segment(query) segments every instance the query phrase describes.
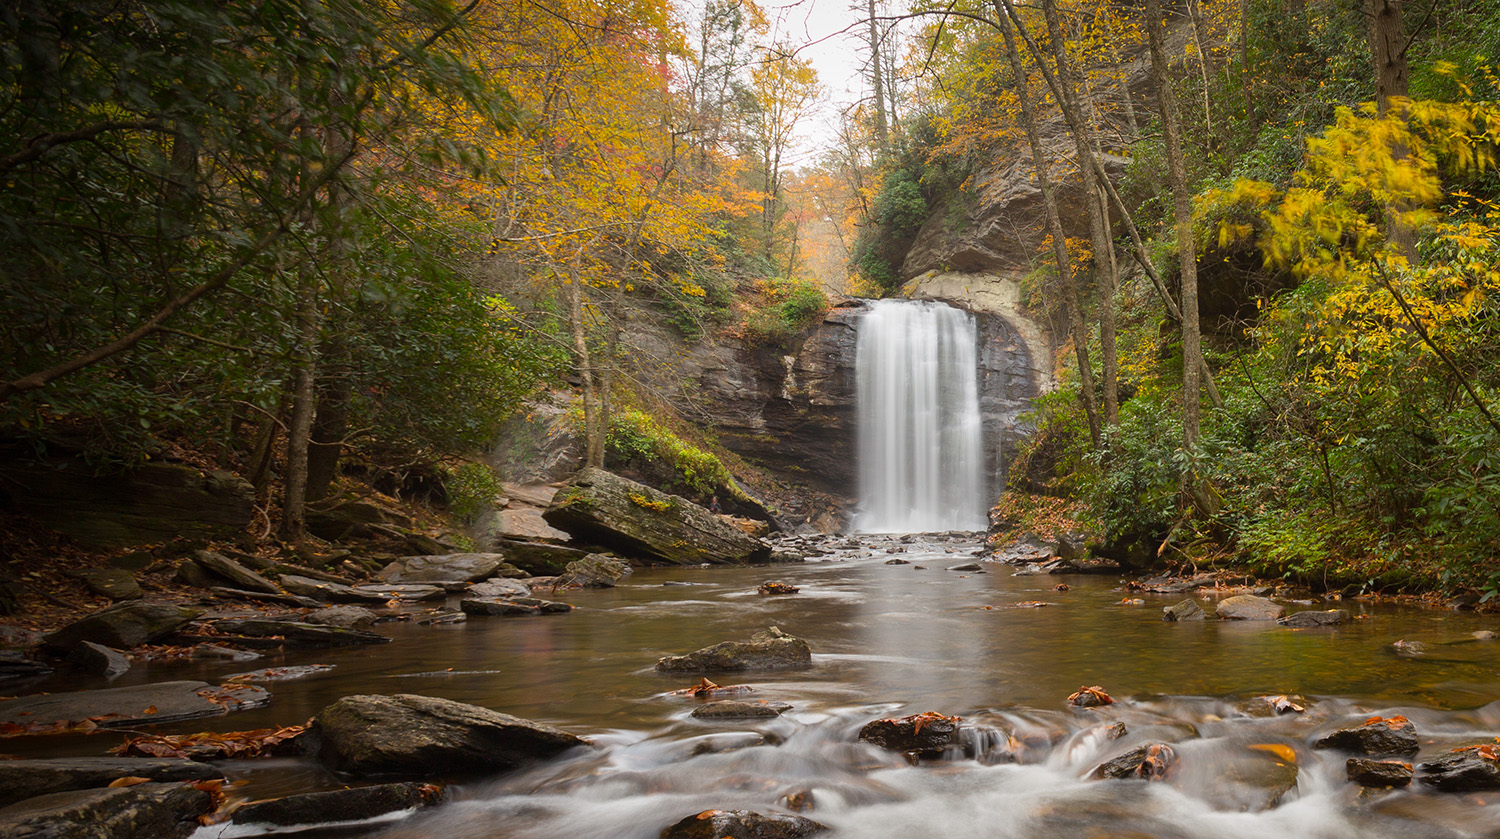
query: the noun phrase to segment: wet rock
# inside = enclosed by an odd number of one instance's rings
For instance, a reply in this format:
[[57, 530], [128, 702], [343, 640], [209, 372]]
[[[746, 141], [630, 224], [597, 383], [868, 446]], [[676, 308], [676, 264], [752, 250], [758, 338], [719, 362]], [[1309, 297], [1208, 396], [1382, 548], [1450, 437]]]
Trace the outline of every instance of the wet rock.
[[444, 585], [406, 584], [366, 584], [354, 587], [355, 591], [373, 593], [391, 600], [403, 602], [423, 602], [427, 601], [445, 599], [447, 595]]
[[93, 569], [71, 572], [71, 576], [78, 578], [90, 591], [117, 602], [142, 599], [144, 594], [133, 574], [128, 570], [117, 568]]
[[466, 597], [489, 599], [523, 597], [529, 597], [532, 591], [530, 586], [518, 580], [499, 578], [495, 578], [471, 585], [466, 592]]
[[1114, 700], [1099, 686], [1084, 686], [1072, 694], [1066, 699], [1072, 707], [1087, 708], [1099, 707], [1112, 704]]
[[53, 668], [41, 662], [28, 659], [21, 652], [0, 653], [0, 683], [39, 678], [52, 674]]
[[884, 565], [906, 565], [911, 564], [909, 560], [894, 558], [885, 561]]
[[1384, 761], [1365, 758], [1349, 758], [1346, 763], [1346, 773], [1348, 780], [1363, 787], [1378, 788], [1389, 788], [1404, 787], [1410, 784], [1413, 776], [1412, 764], [1398, 761]]
[[1168, 607], [1163, 608], [1163, 621], [1171, 622], [1200, 621], [1207, 619], [1200, 604], [1195, 600], [1190, 598]]
[[237, 561], [219, 553], [208, 551], [198, 551], [193, 554], [193, 561], [198, 565], [215, 576], [225, 579], [239, 589], [264, 592], [274, 594], [279, 593], [280, 589], [268, 579]]
[[617, 582], [632, 573], [631, 567], [618, 558], [608, 554], [592, 553], [567, 565], [564, 574], [560, 575], [555, 585], [559, 587], [609, 588], [615, 586]]
[[1285, 607], [1263, 597], [1248, 594], [1229, 597], [1219, 602], [1215, 611], [1219, 618], [1225, 620], [1272, 621], [1281, 618], [1285, 613]]
[[978, 563], [971, 562], [967, 563], [963, 563], [947, 567], [947, 570], [952, 571], [961, 571], [974, 572], [982, 570], [982, 568]]
[[810, 669], [812, 665], [810, 649], [806, 641], [786, 634], [775, 626], [758, 633], [748, 642], [724, 642], [680, 656], [667, 656], [659, 660], [655, 666], [656, 670], [664, 672], [740, 671], [753, 670], [793, 670]]
[[135, 601], [111, 606], [87, 616], [44, 637], [43, 645], [54, 652], [67, 653], [84, 641], [90, 641], [112, 648], [127, 648], [159, 640], [177, 631], [201, 615], [203, 611], [170, 604]]
[[220, 770], [207, 764], [184, 759], [171, 758], [151, 759], [143, 758], [78, 757], [0, 761], [0, 808], [36, 796], [66, 791], [107, 787], [111, 782], [124, 777], [138, 777], [157, 782], [210, 780], [224, 777]]
[[426, 778], [509, 769], [583, 745], [587, 742], [564, 730], [472, 705], [432, 697], [402, 694], [348, 696], [320, 710], [309, 726], [318, 759], [333, 769], [358, 775], [402, 775]]
[[304, 616], [305, 623], [320, 624], [351, 629], [360, 629], [374, 624], [379, 619], [376, 613], [364, 607], [353, 605], [340, 605], [319, 609]]
[[686, 499], [663, 492], [597, 468], [583, 469], [557, 493], [544, 516], [548, 523], [579, 537], [632, 556], [641, 556], [671, 564], [731, 564], [767, 561], [771, 546], [728, 525], [712, 512]]
[[460, 608], [465, 614], [474, 615], [509, 616], [533, 616], [547, 614], [558, 614], [571, 611], [573, 607], [566, 603], [526, 597], [490, 598], [471, 597], [463, 599], [460, 603]]
[[112, 679], [128, 671], [131, 665], [129, 660], [119, 651], [91, 642], [86, 641], [80, 643], [68, 656], [68, 661], [83, 672]]
[[792, 705], [782, 702], [763, 700], [752, 701], [738, 700], [719, 700], [700, 705], [690, 715], [695, 718], [706, 719], [747, 719], [776, 717], [791, 709]]
[[149, 685], [27, 696], [0, 701], [0, 723], [8, 723], [44, 732], [52, 722], [66, 724], [86, 721], [99, 728], [115, 728], [146, 724], [159, 724], [192, 719], [221, 716], [232, 710], [257, 707], [270, 701], [270, 693], [261, 688], [237, 685], [225, 687], [198, 681], [173, 681]]
[[320, 664], [274, 667], [233, 674], [223, 677], [223, 681], [230, 683], [258, 683], [295, 680], [306, 678], [331, 671], [336, 665]]
[[828, 829], [826, 826], [801, 816], [760, 813], [742, 810], [708, 810], [684, 818], [662, 831], [660, 839], [797, 839]]
[[800, 592], [800, 588], [780, 581], [768, 581], [757, 587], [757, 592], [762, 595], [792, 595]]
[[1403, 716], [1388, 718], [1375, 717], [1360, 726], [1338, 730], [1316, 741], [1315, 748], [1332, 748], [1374, 756], [1398, 754], [1416, 754], [1420, 747], [1413, 724]]
[[886, 749], [926, 756], [939, 756], [949, 745], [957, 745], [961, 718], [947, 716], [933, 712], [928, 712], [905, 717], [875, 720], [862, 727], [858, 735], [858, 739]]
[[288, 591], [297, 595], [323, 602], [342, 603], [361, 603], [371, 605], [384, 605], [390, 598], [378, 592], [362, 590], [347, 585], [291, 574], [281, 576], [281, 584]]
[[241, 649], [237, 649], [217, 644], [201, 643], [193, 647], [192, 660], [221, 660], [239, 662], [255, 660], [263, 657], [261, 653]]
[[226, 619], [213, 622], [214, 630], [231, 635], [238, 635], [253, 638], [276, 638], [282, 641], [282, 646], [295, 647], [333, 647], [388, 643], [392, 640], [386, 636], [364, 630], [321, 624], [263, 619]]
[[1472, 637], [1476, 640], [1485, 641], [1500, 638], [1500, 633], [1488, 630], [1480, 630], [1472, 633]]
[[0, 810], [0, 835], [17, 839], [184, 839], [199, 826], [199, 818], [213, 811], [216, 805], [211, 793], [183, 783], [145, 783], [122, 788], [88, 789], [53, 793], [28, 799]]
[[431, 626], [456, 624], [467, 622], [467, 614], [459, 610], [440, 609], [422, 614], [414, 619], [418, 625]]
[[247, 804], [234, 811], [230, 822], [235, 825], [279, 828], [359, 822], [388, 814], [419, 809], [440, 802], [445, 792], [438, 786], [413, 782], [401, 782], [295, 795]]
[[321, 605], [319, 601], [312, 598], [297, 595], [275, 594], [217, 586], [213, 586], [208, 590], [213, 594], [223, 597], [250, 601], [260, 603], [273, 603], [301, 608], [315, 608]]
[[1415, 658], [1424, 656], [1431, 652], [1431, 645], [1421, 641], [1411, 641], [1400, 639], [1391, 644], [1391, 648], [1397, 655]]
[[1423, 784], [1442, 791], [1479, 791], [1500, 790], [1500, 746], [1486, 744], [1456, 750], [1436, 760], [1422, 763], [1418, 767], [1421, 773], [1419, 779]]
[[1350, 620], [1350, 614], [1348, 610], [1339, 609], [1323, 611], [1301, 611], [1293, 613], [1279, 620], [1279, 625], [1295, 628], [1310, 628], [1343, 624]]
[[495, 575], [511, 578], [523, 577], [528, 575], [553, 576], [564, 573], [568, 563], [581, 559], [588, 555], [586, 551], [562, 545], [535, 541], [498, 541], [492, 546], [505, 556], [510, 568], [515, 569], [515, 573], [499, 573]]
[[1172, 747], [1163, 743], [1141, 745], [1097, 766], [1088, 776], [1093, 779], [1123, 779], [1136, 778], [1148, 780], [1158, 780], [1164, 777], [1176, 760], [1176, 754]]
[[406, 557], [395, 561], [382, 568], [378, 575], [383, 582], [394, 583], [478, 582], [495, 576], [505, 576], [499, 573], [506, 564], [506, 555], [498, 553], [457, 553], [438, 555]]
[[1265, 718], [1289, 714], [1300, 714], [1306, 712], [1307, 700], [1299, 695], [1267, 695], [1249, 698], [1235, 708], [1241, 713], [1251, 717]]

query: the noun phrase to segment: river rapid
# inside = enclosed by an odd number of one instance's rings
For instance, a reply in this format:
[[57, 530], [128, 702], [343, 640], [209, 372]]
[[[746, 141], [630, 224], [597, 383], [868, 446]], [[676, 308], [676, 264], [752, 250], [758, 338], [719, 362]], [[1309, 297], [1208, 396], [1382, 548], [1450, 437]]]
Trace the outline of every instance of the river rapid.
[[[639, 569], [614, 589], [566, 593], [577, 608], [569, 614], [527, 618], [476, 618], [452, 626], [378, 625], [396, 641], [383, 647], [289, 652], [250, 665], [332, 664], [334, 669], [304, 680], [270, 683], [272, 704], [215, 721], [222, 730], [300, 723], [331, 701], [352, 693], [416, 693], [450, 698], [561, 726], [590, 738], [598, 747], [503, 776], [453, 785], [450, 803], [403, 819], [329, 834], [394, 839], [651, 839], [682, 817], [710, 808], [786, 812], [791, 803], [811, 803], [803, 814], [830, 827], [829, 839], [903, 837], [1213, 837], [1401, 837], [1500, 837], [1500, 793], [1438, 793], [1423, 788], [1365, 793], [1344, 779], [1346, 754], [1312, 748], [1319, 736], [1374, 716], [1403, 715], [1414, 721], [1423, 746], [1415, 762], [1500, 736], [1500, 641], [1472, 641], [1473, 631], [1497, 627], [1493, 616], [1348, 600], [1336, 605], [1359, 616], [1344, 626], [1301, 630], [1244, 622], [1164, 623], [1161, 610], [1186, 596], [1126, 592], [1117, 576], [1018, 575], [1006, 564], [983, 562], [983, 572], [947, 570], [975, 559], [981, 545], [976, 535], [829, 537], [824, 554], [792, 567]], [[770, 625], [806, 639], [815, 653], [812, 671], [712, 675], [721, 684], [752, 684], [751, 698], [788, 702], [794, 709], [769, 722], [709, 722], [689, 717], [698, 700], [670, 694], [697, 679], [654, 672], [656, 658], [750, 635]], [[963, 717], [970, 747], [920, 764], [856, 741], [858, 729], [873, 719], [930, 711]], [[256, 798], [340, 786], [343, 781], [308, 760], [225, 763], [230, 776], [248, 782], [235, 793]], [[1152, 741], [1172, 743], [1178, 760], [1162, 782], [1087, 780], [1100, 761]], [[138, 667], [127, 679], [218, 678], [245, 664]], [[1101, 685], [1117, 702], [1099, 709], [1072, 709], [1065, 698], [1083, 685]], [[1306, 713], [1270, 714], [1252, 698], [1272, 693], [1305, 696]], [[795, 596], [761, 596], [755, 588], [773, 578], [802, 588]], [[1197, 597], [1211, 615], [1215, 599], [1206, 590]], [[201, 721], [162, 730], [198, 731]], [[1334, 607], [1310, 601], [1290, 609]], [[1128, 733], [1111, 739], [1117, 721]]]

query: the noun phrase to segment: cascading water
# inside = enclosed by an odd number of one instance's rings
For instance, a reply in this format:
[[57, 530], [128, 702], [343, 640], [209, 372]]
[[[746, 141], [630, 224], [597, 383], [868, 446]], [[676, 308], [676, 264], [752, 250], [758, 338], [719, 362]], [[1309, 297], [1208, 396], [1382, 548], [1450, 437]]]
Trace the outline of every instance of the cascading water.
[[939, 302], [877, 300], [859, 323], [856, 360], [860, 505], [855, 518], [855, 531], [876, 533], [983, 530], [987, 523], [981, 420], [978, 406], [975, 321], [971, 314]]

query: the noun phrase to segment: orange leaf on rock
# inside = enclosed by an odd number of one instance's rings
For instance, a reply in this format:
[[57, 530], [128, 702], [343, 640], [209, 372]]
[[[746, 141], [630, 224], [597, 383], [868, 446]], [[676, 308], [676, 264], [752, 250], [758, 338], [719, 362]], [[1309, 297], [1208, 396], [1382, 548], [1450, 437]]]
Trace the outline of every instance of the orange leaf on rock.
[[128, 787], [144, 783], [148, 783], [149, 779], [138, 776], [125, 776], [116, 779], [108, 784], [108, 788], [119, 788]]

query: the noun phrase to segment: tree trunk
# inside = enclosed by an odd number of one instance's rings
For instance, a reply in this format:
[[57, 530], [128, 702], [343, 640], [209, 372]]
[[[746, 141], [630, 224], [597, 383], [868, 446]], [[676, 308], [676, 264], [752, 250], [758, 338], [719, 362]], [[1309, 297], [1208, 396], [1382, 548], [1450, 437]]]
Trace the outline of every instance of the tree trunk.
[[1002, 19], [1001, 26], [1012, 68], [1024, 126], [1039, 190], [1043, 198], [1047, 223], [1053, 246], [1053, 254], [1066, 307], [1080, 375], [1080, 398], [1087, 416], [1092, 446], [1098, 449], [1101, 437], [1100, 420], [1095, 399], [1092, 369], [1088, 348], [1088, 334], [1066, 244], [1066, 239], [1050, 177], [1049, 161], [1041, 145], [1027, 81], [1027, 74], [1010, 28]]
[[315, 387], [320, 313], [317, 276], [309, 263], [305, 263], [299, 270], [300, 285], [296, 315], [297, 343], [291, 400], [293, 408], [288, 431], [287, 459], [283, 487], [283, 506], [280, 536], [283, 541], [294, 542], [303, 536], [305, 524], [306, 494], [308, 478], [308, 455], [311, 431], [316, 408], [317, 396]]
[[889, 136], [886, 109], [884, 83], [880, 44], [880, 34], [875, 0], [867, 0], [868, 28], [871, 56], [872, 79], [876, 109], [876, 158], [878, 162], [884, 158], [889, 148]]
[[[1392, 108], [1392, 98], [1407, 98], [1409, 91], [1409, 75], [1405, 49], [1403, 6], [1401, 0], [1367, 0], [1367, 11], [1370, 19], [1368, 35], [1377, 94], [1376, 100], [1379, 114], [1386, 115]], [[1398, 203], [1386, 207], [1388, 241], [1410, 261], [1415, 259], [1415, 232], [1400, 216], [1411, 207]], [[1391, 148], [1393, 160], [1400, 161], [1406, 157], [1408, 151], [1402, 143]], [[1403, 118], [1407, 115], [1404, 106], [1398, 106], [1397, 115]]]
[[342, 345], [332, 343], [323, 351], [321, 361], [324, 374], [317, 390], [317, 408], [309, 442], [306, 495], [307, 501], [314, 502], [325, 498], [337, 473], [345, 436], [348, 432], [348, 412], [350, 392], [347, 370], [344, 366], [345, 353]]
[[1192, 228], [1191, 201], [1181, 143], [1177, 102], [1169, 77], [1164, 45], [1160, 0], [1146, 0], [1147, 27], [1151, 56], [1151, 74], [1157, 93], [1172, 187], [1181, 280], [1181, 311], [1183, 366], [1183, 438], [1185, 447], [1191, 449], [1197, 445], [1200, 429], [1200, 401], [1202, 357], [1197, 294], [1196, 249]]
[[570, 270], [568, 285], [569, 318], [573, 344], [581, 385], [584, 419], [585, 456], [584, 467], [603, 467], [604, 440], [600, 428], [599, 406], [596, 400], [594, 370], [588, 346], [581, 276], [576, 270]]

